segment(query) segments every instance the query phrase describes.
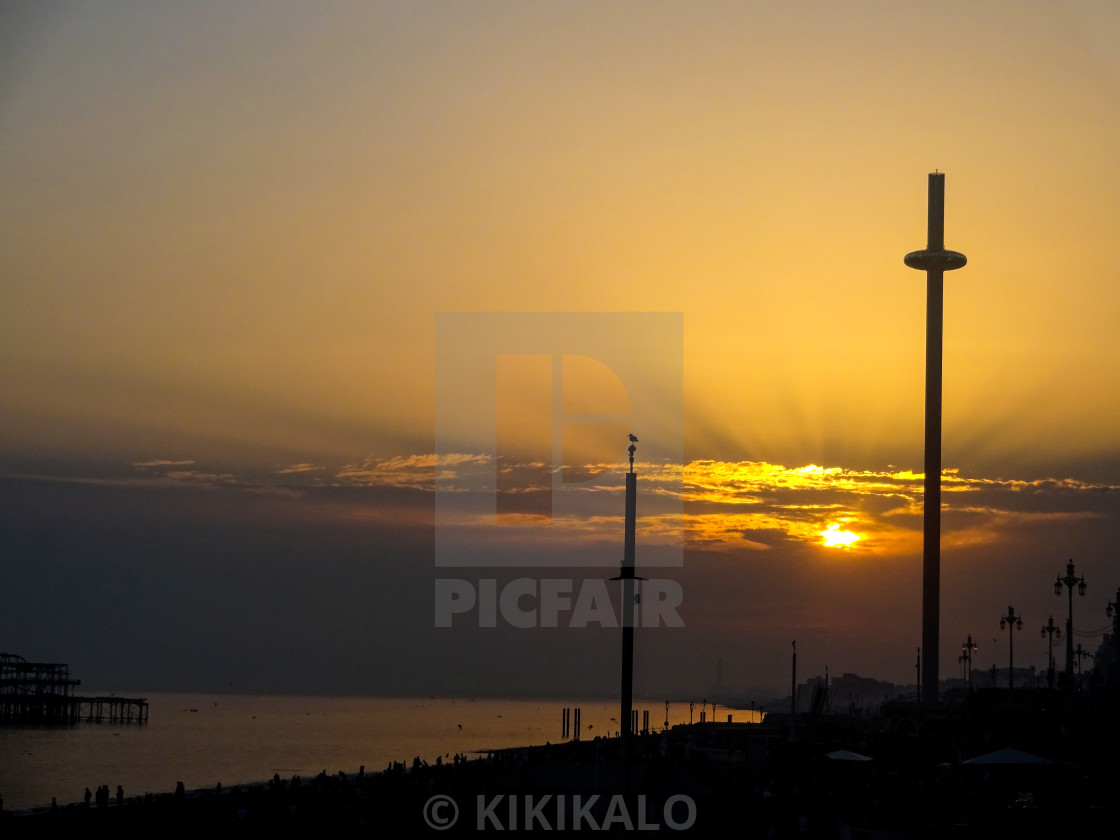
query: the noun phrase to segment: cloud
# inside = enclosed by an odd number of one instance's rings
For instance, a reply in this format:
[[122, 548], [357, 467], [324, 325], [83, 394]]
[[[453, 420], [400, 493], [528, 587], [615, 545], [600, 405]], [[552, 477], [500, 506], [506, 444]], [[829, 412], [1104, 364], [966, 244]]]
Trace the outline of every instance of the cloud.
[[337, 474], [337, 478], [347, 483], [368, 486], [411, 488], [434, 491], [437, 475], [443, 490], [443, 482], [454, 482], [461, 471], [491, 463], [491, 457], [483, 454], [454, 453], [440, 454], [428, 453], [387, 458], [368, 458], [359, 464], [344, 466]]
[[293, 499], [301, 499], [307, 496], [306, 490], [290, 487], [267, 485], [259, 485], [257, 486], [241, 486], [239, 489], [246, 493], [255, 495], [277, 497], [281, 497]]
[[209, 485], [233, 485], [238, 483], [234, 475], [227, 473], [215, 473], [192, 470], [174, 470], [163, 474], [165, 479], [172, 482]]
[[[859, 537], [852, 542], [828, 546], [835, 552], [885, 558], [912, 555], [921, 551], [923, 474], [907, 469], [860, 470], [815, 464], [789, 466], [762, 461], [726, 461], [700, 459], [684, 464], [638, 462], [635, 467], [645, 502], [639, 512], [639, 531], [652, 543], [681, 536], [692, 550], [764, 552], [784, 544], [826, 546], [825, 535], [844, 531]], [[942, 534], [945, 547], [993, 544], [1009, 534], [1037, 525], [1080, 522], [1114, 515], [1120, 487], [1068, 478], [1022, 479], [963, 475], [958, 468], [947, 468], [942, 475]], [[499, 488], [494, 487], [495, 463], [491, 455], [472, 453], [423, 453], [366, 459], [340, 468], [334, 475], [340, 486], [435, 492], [490, 494], [500, 490], [508, 500], [520, 496], [533, 497], [548, 506], [550, 487], [540, 485], [541, 469], [551, 474], [550, 465], [500, 463]], [[596, 482], [565, 484], [565, 492], [581, 494], [588, 502], [567, 514], [554, 510], [549, 534], [565, 533], [568, 539], [612, 539], [622, 523], [623, 467], [619, 464], [588, 464], [574, 468], [601, 476]], [[283, 485], [264, 483], [243, 484], [231, 473], [190, 468], [195, 460], [152, 459], [132, 466], [160, 474], [161, 481], [199, 486], [235, 486], [252, 493], [291, 491]], [[300, 475], [329, 469], [309, 461], [276, 468], [275, 475]], [[461, 525], [480, 534], [488, 523], [466, 517]], [[549, 519], [526, 500], [515, 508]]]
[[166, 482], [199, 485], [234, 485], [238, 483], [236, 477], [230, 473], [221, 473], [190, 469], [178, 469], [196, 465], [197, 461], [190, 459], [175, 460], [171, 459], [154, 459], [149, 461], [139, 462], [133, 462], [133, 467], [144, 470], [149, 470], [159, 473], [159, 479]]
[[277, 468], [274, 472], [281, 475], [298, 474], [321, 471], [326, 469], [325, 467], [305, 462]]
[[[736, 545], [753, 549], [785, 540], [822, 544], [825, 530], [841, 528], [859, 535], [859, 540], [838, 550], [870, 554], [890, 555], [918, 551], [922, 524], [923, 474], [907, 470], [870, 471], [812, 465], [791, 467], [763, 462], [725, 462], [702, 460], [689, 463], [684, 469], [685, 525], [691, 545], [723, 548]], [[953, 467], [942, 474], [942, 526], [945, 545], [971, 544], [997, 540], [1001, 534], [1033, 524], [1108, 516], [1120, 498], [1120, 487], [1068, 479], [1027, 480], [963, 476]]]
[[[828, 547], [839, 556], [849, 553], [867, 557], [906, 557], [921, 552], [923, 474], [907, 469], [860, 470], [815, 464], [788, 466], [762, 461], [723, 461], [704, 459], [682, 464], [637, 463], [635, 467], [645, 502], [639, 512], [639, 531], [648, 542], [683, 536], [690, 550], [764, 552], [786, 543]], [[1110, 516], [1120, 496], [1120, 487], [1065, 478], [1024, 479], [966, 476], [958, 468], [947, 468], [942, 475], [942, 530], [945, 547], [994, 543], [1010, 533], [1032, 526]], [[463, 453], [436, 455], [431, 453], [370, 459], [340, 469], [337, 479], [351, 485], [435, 490], [438, 475], [440, 492], [493, 493], [493, 459], [487, 455]], [[598, 474], [606, 472], [606, 481], [567, 485], [565, 491], [583, 494], [589, 503], [572, 517], [553, 512], [551, 535], [563, 531], [569, 539], [611, 539], [621, 526], [622, 466], [591, 464], [578, 468]], [[545, 464], [501, 464], [503, 493], [531, 495], [550, 489], [529, 481], [509, 482], [521, 472], [536, 478]], [[464, 536], [488, 523], [464, 517]], [[834, 539], [839, 531], [859, 537], [844, 544]], [[683, 518], [664, 508], [683, 503]]]

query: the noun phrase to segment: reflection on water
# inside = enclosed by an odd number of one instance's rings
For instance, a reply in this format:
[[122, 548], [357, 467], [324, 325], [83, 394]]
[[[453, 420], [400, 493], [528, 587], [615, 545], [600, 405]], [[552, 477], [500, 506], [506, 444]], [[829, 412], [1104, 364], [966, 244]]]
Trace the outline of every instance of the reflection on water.
[[[126, 796], [172, 791], [179, 780], [189, 789], [261, 781], [278, 773], [285, 778], [329, 773], [383, 770], [392, 761], [410, 762], [416, 756], [431, 763], [442, 756], [561, 740], [563, 707], [581, 708], [581, 738], [588, 739], [617, 733], [618, 701], [556, 698], [523, 700], [170, 694], [150, 694], [150, 721], [147, 725], [81, 724], [63, 728], [0, 728], [0, 790], [6, 810], [47, 805], [56, 796], [60, 805], [81, 800], [85, 788], [122, 785]], [[670, 703], [667, 717], [664, 701], [635, 701], [640, 726], [646, 709], [653, 729], [690, 722], [689, 703]], [[750, 721], [757, 712], [718, 708], [717, 720]], [[696, 703], [690, 714], [697, 723], [703, 709], [712, 720], [712, 706]]]

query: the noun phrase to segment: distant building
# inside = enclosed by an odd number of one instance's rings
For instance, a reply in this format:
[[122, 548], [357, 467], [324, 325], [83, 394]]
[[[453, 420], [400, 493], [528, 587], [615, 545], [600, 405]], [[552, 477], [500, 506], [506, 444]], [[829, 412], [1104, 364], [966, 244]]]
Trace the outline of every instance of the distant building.
[[[797, 708], [799, 712], [873, 712], [878, 710], [883, 701], [899, 696], [904, 691], [892, 683], [865, 677], [852, 673], [846, 673], [839, 677], [821, 676], [811, 677], [798, 686]], [[789, 708], [790, 704], [788, 698], [778, 707]]]
[[[1010, 685], [1008, 669], [992, 666], [986, 670], [978, 669], [972, 669], [972, 685], [973, 689], [990, 688], [1006, 688]], [[1031, 688], [1046, 687], [1047, 681], [1046, 669], [1039, 671], [1033, 666], [1021, 668], [1017, 666], [1014, 670], [1014, 687], [1019, 688]]]

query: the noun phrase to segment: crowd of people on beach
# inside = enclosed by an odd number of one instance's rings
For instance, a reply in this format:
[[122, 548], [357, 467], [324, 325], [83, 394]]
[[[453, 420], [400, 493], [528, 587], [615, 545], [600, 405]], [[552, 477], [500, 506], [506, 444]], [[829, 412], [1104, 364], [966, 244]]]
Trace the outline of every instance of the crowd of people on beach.
[[[457, 753], [453, 755], [437, 756], [434, 767], [441, 767], [445, 764], [444, 759], [449, 758], [452, 766], [457, 767], [468, 762], [468, 756], [464, 753]], [[406, 762], [391, 761], [386, 767], [384, 773], [389, 774], [398, 774], [403, 773], [409, 768]], [[416, 771], [428, 768], [433, 765], [419, 756], [414, 756], [411, 765], [411, 770]], [[360, 772], [364, 773], [364, 766]]]
[[[84, 795], [84, 803], [85, 807], [89, 807], [92, 799], [98, 808], [103, 808], [109, 805], [111, 795], [109, 785], [102, 785], [97, 788], [96, 794], [91, 794], [89, 787], [85, 788]], [[118, 784], [115, 796], [116, 806], [121, 807], [124, 803], [124, 795], [123, 786]], [[52, 798], [52, 809], [57, 809], [57, 802], [55, 798]]]

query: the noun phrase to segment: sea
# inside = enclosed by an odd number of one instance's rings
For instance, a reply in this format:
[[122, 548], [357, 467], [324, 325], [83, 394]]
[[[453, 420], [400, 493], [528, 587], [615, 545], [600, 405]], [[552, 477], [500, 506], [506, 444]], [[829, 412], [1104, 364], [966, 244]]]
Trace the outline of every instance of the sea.
[[[149, 702], [148, 723], [80, 723], [55, 727], [0, 726], [0, 796], [5, 810], [21, 810], [82, 801], [85, 789], [108, 785], [114, 795], [119, 784], [127, 797], [172, 792], [180, 781], [188, 791], [267, 781], [277, 774], [284, 779], [337, 773], [378, 772], [395, 762], [450, 760], [457, 753], [473, 758], [492, 750], [563, 741], [563, 709], [580, 709], [580, 737], [613, 736], [618, 732], [619, 701], [604, 699], [383, 698], [369, 697], [153, 693], [146, 695], [129, 692], [125, 696], [146, 696]], [[635, 700], [640, 729], [648, 711], [650, 728], [707, 720], [749, 722], [761, 719], [754, 710], [695, 703]]]

